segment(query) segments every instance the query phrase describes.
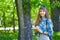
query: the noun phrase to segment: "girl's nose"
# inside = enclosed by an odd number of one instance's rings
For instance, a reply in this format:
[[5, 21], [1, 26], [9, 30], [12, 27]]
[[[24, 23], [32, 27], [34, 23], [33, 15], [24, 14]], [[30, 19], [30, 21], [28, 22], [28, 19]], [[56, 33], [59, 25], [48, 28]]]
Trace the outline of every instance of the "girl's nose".
[[40, 14], [45, 14], [45, 12], [40, 12]]

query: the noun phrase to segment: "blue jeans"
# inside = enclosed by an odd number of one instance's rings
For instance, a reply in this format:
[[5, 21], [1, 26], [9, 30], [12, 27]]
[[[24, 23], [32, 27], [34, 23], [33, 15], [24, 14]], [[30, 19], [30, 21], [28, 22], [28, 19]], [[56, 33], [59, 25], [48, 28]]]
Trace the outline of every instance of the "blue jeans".
[[52, 36], [53, 35], [49, 36], [49, 39], [52, 40]]
[[48, 35], [41, 34], [39, 33], [35, 33], [35, 34], [38, 38], [38, 40], [50, 40]]

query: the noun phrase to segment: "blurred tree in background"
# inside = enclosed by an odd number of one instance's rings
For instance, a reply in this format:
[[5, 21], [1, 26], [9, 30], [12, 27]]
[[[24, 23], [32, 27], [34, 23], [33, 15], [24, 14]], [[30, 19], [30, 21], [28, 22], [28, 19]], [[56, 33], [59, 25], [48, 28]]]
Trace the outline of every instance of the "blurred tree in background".
[[51, 6], [51, 10], [52, 16], [51, 15], [52, 19], [54, 26], [54, 31], [58, 32], [59, 30], [60, 32], [60, 0], [50, 0], [51, 4], [50, 2]]

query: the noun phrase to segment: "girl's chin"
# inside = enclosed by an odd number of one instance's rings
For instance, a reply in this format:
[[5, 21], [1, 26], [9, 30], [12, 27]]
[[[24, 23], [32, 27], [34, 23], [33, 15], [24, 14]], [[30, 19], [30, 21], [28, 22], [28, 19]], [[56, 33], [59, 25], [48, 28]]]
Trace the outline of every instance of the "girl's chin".
[[45, 17], [43, 15], [40, 17]]

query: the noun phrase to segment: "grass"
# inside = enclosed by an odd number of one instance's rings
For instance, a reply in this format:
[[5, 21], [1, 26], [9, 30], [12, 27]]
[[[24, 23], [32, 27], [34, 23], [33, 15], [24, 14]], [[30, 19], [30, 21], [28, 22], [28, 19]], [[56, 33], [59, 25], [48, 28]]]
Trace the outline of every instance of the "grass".
[[11, 31], [0, 31], [0, 40], [17, 40], [18, 36], [18, 31], [15, 32]]
[[[0, 40], [18, 40], [18, 31], [12, 32], [14, 31], [0, 31]], [[60, 32], [54, 32], [53, 35], [53, 40], [60, 40]], [[33, 36], [34, 40], [37, 40], [37, 36]]]
[[60, 32], [54, 32], [53, 36], [53, 40], [60, 40]]

